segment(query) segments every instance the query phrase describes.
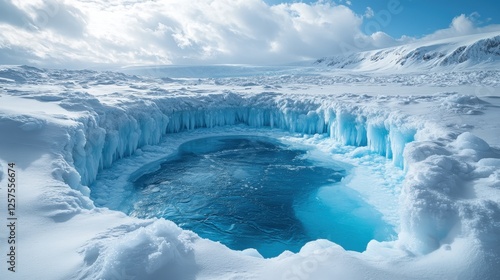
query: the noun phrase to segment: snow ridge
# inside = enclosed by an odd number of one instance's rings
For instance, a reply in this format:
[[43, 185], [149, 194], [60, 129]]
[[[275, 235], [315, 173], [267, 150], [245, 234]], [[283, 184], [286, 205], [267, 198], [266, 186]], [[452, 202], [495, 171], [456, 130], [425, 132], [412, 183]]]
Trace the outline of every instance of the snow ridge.
[[492, 67], [493, 69], [500, 61], [500, 34], [498, 32], [454, 38], [443, 40], [412, 44], [384, 49], [323, 58], [319, 59], [314, 63], [317, 65], [325, 65], [330, 67], [363, 70], [378, 70], [401, 69], [413, 70], [434, 69], [464, 69]]

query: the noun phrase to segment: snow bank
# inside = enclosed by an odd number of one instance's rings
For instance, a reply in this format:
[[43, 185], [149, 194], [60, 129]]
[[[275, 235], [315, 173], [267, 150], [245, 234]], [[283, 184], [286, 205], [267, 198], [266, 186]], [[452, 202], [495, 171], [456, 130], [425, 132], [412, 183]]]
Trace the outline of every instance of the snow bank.
[[493, 180], [482, 180], [482, 178], [498, 177], [498, 170], [494, 170], [498, 165], [498, 160], [499, 154], [490, 148], [487, 142], [467, 132], [460, 135], [453, 141], [445, 146], [435, 142], [416, 142], [409, 144], [404, 154], [408, 165], [408, 171], [401, 196], [401, 230], [398, 242], [413, 252], [421, 254], [426, 254], [433, 251], [446, 244], [451, 244], [455, 238], [472, 235], [486, 248], [493, 245], [494, 250], [500, 249], [500, 224], [497, 219], [500, 217], [499, 196], [482, 196], [477, 188], [490, 189], [490, 195], [492, 190], [498, 193], [498, 183]]
[[84, 258], [84, 266], [74, 278], [79, 279], [134, 279], [139, 275], [144, 279], [187, 279], [196, 272], [192, 243], [197, 237], [192, 233], [184, 231], [171, 222], [162, 220], [147, 221], [120, 226], [104, 232], [89, 241], [80, 251]]

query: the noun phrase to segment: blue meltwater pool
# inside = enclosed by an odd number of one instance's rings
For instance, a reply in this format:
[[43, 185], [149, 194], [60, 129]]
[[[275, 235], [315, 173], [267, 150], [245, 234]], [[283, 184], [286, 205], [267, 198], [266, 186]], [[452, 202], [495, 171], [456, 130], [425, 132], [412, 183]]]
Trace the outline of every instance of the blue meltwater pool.
[[320, 165], [308, 159], [306, 151], [292, 149], [272, 138], [248, 136], [210, 137], [186, 142], [179, 147], [177, 154], [165, 160], [157, 171], [142, 175], [135, 181], [129, 215], [143, 218], [160, 217], [174, 221], [182, 228], [192, 230], [202, 237], [221, 242], [230, 248], [238, 250], [255, 247], [264, 257], [274, 257], [286, 250], [297, 252], [306, 242], [322, 238], [331, 240], [349, 250], [363, 251], [370, 239], [387, 240], [394, 233], [391, 227], [382, 221], [381, 216], [355, 192], [338, 183], [345, 175], [345, 171], [337, 167], [329, 167], [324, 164]]

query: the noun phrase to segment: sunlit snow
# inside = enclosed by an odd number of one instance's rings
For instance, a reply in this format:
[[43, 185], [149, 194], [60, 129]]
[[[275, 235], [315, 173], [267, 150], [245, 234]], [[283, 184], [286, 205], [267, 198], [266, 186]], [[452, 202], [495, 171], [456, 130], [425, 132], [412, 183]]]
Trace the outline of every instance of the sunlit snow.
[[[495, 279], [499, 275], [500, 249], [500, 105], [499, 90], [500, 72], [493, 67], [498, 60], [487, 60], [486, 66], [476, 61], [488, 52], [498, 58], [498, 35], [486, 34], [479, 38], [464, 38], [464, 56], [471, 67], [460, 67], [460, 54], [450, 65], [436, 65], [416, 55], [407, 57], [406, 67], [379, 67], [378, 60], [344, 70], [317, 64], [268, 68], [253, 66], [223, 66], [224, 71], [211, 75], [210, 67], [189, 69], [195, 76], [165, 77], [163, 67], [123, 69], [129, 73], [40, 69], [28, 66], [1, 66], [0, 71], [0, 181], [2, 188], [8, 184], [7, 165], [15, 161], [18, 174], [18, 270], [13, 279], [80, 279], [433, 279]], [[152, 174], [184, 145], [212, 137], [244, 137], [270, 138], [293, 151], [302, 151], [303, 157], [317, 165], [319, 170], [345, 171], [341, 180], [307, 194], [319, 202], [298, 205], [292, 218], [303, 221], [304, 231], [324, 231], [333, 223], [326, 214], [315, 225], [304, 213], [322, 205], [333, 205], [367, 211], [395, 231], [390, 238], [374, 239], [358, 252], [312, 234], [310, 242], [270, 258], [264, 258], [256, 248], [243, 246], [234, 250], [185, 228], [159, 216], [135, 213], [134, 182], [140, 182], [145, 174]], [[160, 183], [144, 180], [139, 192], [168, 194], [159, 189], [173, 180], [205, 180], [187, 169], [180, 179], [169, 173]], [[339, 197], [341, 193], [356, 196], [354, 206]], [[454, 53], [455, 43], [449, 49], [440, 45], [439, 52]], [[243, 174], [230, 169], [233, 178], [242, 178]], [[6, 190], [1, 188], [0, 201], [6, 201]], [[7, 244], [6, 235], [1, 234], [0, 244]]]

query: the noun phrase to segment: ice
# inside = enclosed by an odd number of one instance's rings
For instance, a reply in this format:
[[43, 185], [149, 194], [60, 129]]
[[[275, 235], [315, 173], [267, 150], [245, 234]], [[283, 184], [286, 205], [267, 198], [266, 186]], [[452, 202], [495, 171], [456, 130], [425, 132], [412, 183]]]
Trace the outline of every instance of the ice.
[[[146, 101], [130, 105], [127, 111], [97, 103], [95, 105], [99, 110], [85, 120], [84, 126], [75, 131], [72, 137], [75, 141], [73, 160], [75, 166], [82, 178], [82, 184], [87, 185], [94, 181], [99, 170], [111, 166], [114, 161], [129, 156], [136, 150], [145, 145], [158, 144], [163, 132], [172, 133], [199, 128], [210, 128], [229, 125], [244, 124], [254, 127], [265, 127], [278, 128], [293, 132], [308, 134], [319, 134], [328, 133], [333, 138], [346, 145], [364, 146], [368, 145], [370, 149], [390, 159], [399, 167], [403, 167], [402, 155], [405, 144], [413, 140], [414, 129], [399, 130], [400, 124], [392, 124], [390, 120], [385, 120], [387, 114], [380, 112], [372, 119], [360, 112], [357, 116], [345, 111], [336, 112], [334, 108], [322, 109], [322, 105], [306, 101], [306, 103], [295, 102], [291, 104], [286, 100], [273, 100], [273, 95], [264, 93], [254, 98], [247, 98], [229, 93], [218, 97], [217, 104], [211, 108], [192, 99], [184, 100], [174, 98], [153, 102], [148, 106]], [[73, 100], [61, 101], [61, 107], [72, 109]], [[263, 106], [254, 107], [253, 103], [260, 102], [269, 102]], [[173, 112], [167, 112], [172, 105], [179, 107]], [[176, 103], [184, 101], [185, 108]]]
[[[165, 79], [131, 76], [109, 72], [52, 70], [10, 65], [0, 72], [0, 145], [1, 185], [6, 186], [6, 165], [15, 160], [19, 167], [19, 216], [28, 227], [19, 227], [19, 272], [13, 279], [29, 279], [39, 277], [50, 279], [177, 278], [220, 279], [332, 279], [407, 279], [412, 277], [454, 279], [495, 279], [498, 273], [500, 234], [500, 196], [498, 102], [498, 71], [481, 69], [418, 73], [352, 73], [322, 68], [275, 75], [189, 79]], [[387, 242], [370, 241], [363, 253], [348, 251], [328, 240], [315, 240], [308, 243], [297, 253], [286, 252], [275, 258], [263, 259], [254, 250], [236, 251], [182, 229], [163, 219], [143, 220], [97, 206], [103, 203], [115, 203], [118, 197], [128, 197], [127, 181], [137, 175], [151, 172], [182, 143], [195, 139], [223, 135], [262, 135], [302, 147], [313, 146], [318, 150], [307, 156], [341, 162], [350, 175], [342, 179], [341, 186], [352, 190], [381, 215], [380, 219], [396, 228], [395, 240]], [[334, 190], [324, 189], [317, 196], [326, 201], [334, 201]], [[163, 181], [145, 189], [152, 195], [171, 182]], [[90, 201], [89, 185], [93, 185], [92, 195], [101, 193], [102, 200]], [[367, 216], [367, 208], [360, 207], [355, 213]], [[233, 172], [236, 178], [245, 177], [243, 173]], [[0, 199], [6, 201], [5, 192], [0, 192]], [[5, 236], [0, 236], [0, 243], [6, 243]], [[5, 278], [5, 270], [0, 270], [0, 277]]]

